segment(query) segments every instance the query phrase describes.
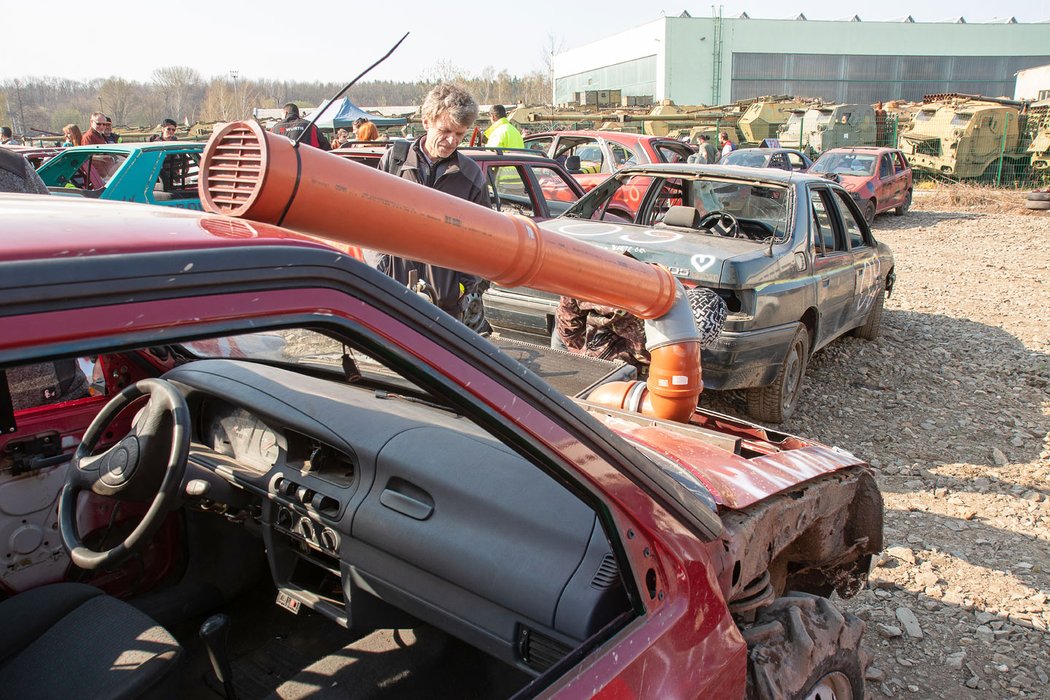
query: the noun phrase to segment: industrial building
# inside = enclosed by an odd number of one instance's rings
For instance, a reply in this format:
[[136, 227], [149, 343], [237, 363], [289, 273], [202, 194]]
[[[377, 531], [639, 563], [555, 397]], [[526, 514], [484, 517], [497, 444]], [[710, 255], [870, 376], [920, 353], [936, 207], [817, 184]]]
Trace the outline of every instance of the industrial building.
[[671, 99], [677, 104], [717, 104], [766, 95], [791, 95], [840, 102], [871, 103], [896, 99], [915, 101], [930, 93], [956, 92], [994, 96], [1013, 96], [1017, 71], [1050, 63], [1050, 23], [1019, 23], [1012, 18], [985, 23], [969, 22], [961, 17], [941, 22], [916, 22], [910, 16], [893, 21], [863, 21], [858, 17], [835, 21], [811, 20], [802, 15], [789, 19], [757, 19], [744, 14], [734, 17], [694, 17], [685, 12], [675, 17], [665, 17], [554, 56], [554, 96], [556, 104], [585, 103], [601, 106], [602, 98], [617, 97], [622, 105]]

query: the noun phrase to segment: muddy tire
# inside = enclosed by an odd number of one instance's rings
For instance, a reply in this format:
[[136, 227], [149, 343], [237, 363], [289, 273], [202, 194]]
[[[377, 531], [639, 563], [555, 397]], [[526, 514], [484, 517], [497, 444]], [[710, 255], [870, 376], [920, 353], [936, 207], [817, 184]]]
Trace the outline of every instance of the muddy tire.
[[869, 200], [863, 205], [862, 210], [863, 216], [869, 227], [873, 224], [876, 214], [876, 205], [874, 200]]
[[1027, 195], [1026, 200], [1029, 201], [1033, 201], [1050, 202], [1050, 192], [1032, 192]]
[[1026, 200], [1024, 204], [1026, 209], [1035, 210], [1050, 210], [1050, 201]]
[[897, 206], [894, 210], [894, 214], [897, 216], [904, 216], [910, 208], [912, 202], [913, 192], [909, 189], [903, 203]]
[[803, 384], [809, 357], [810, 340], [807, 328], [800, 325], [790, 345], [773, 383], [764, 387], [754, 388], [747, 390], [747, 407], [749, 415], [760, 422], [779, 423], [789, 418], [797, 406]]
[[761, 611], [753, 625], [742, 632], [748, 647], [747, 700], [800, 700], [806, 698], [825, 700], [864, 700], [864, 673], [869, 657], [859, 648], [864, 625], [856, 616], [840, 611], [825, 598], [802, 593], [789, 593]]
[[859, 326], [853, 330], [853, 335], [860, 338], [871, 341], [875, 340], [879, 337], [881, 329], [881, 321], [883, 314], [886, 294], [883, 288], [876, 298], [870, 311], [863, 325]]

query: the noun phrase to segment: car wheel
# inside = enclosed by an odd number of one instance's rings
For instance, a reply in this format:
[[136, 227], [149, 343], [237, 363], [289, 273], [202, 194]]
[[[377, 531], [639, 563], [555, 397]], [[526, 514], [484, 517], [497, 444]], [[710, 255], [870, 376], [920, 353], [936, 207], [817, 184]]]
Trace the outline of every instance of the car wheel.
[[870, 226], [873, 224], [876, 214], [876, 205], [874, 200], [868, 200], [863, 207], [863, 215], [865, 220]]
[[903, 203], [895, 208], [894, 212], [896, 216], [903, 216], [910, 208], [912, 201], [912, 190], [909, 189], [906, 195], [906, 197]]
[[789, 418], [796, 408], [801, 391], [808, 362], [810, 343], [809, 334], [806, 326], [800, 326], [791, 342], [787, 353], [772, 384], [762, 387], [750, 389], [747, 393], [747, 406], [749, 415], [760, 422], [779, 423]]
[[859, 647], [865, 624], [851, 613], [842, 613], [826, 598], [803, 593], [788, 593], [759, 612], [755, 623], [742, 632], [748, 647], [747, 696], [748, 700], [797, 700], [818, 698], [822, 700], [862, 700], [864, 696], [864, 673], [870, 657]]
[[870, 311], [869, 312], [864, 324], [854, 329], [853, 334], [857, 337], [867, 340], [874, 340], [879, 337], [881, 328], [881, 320], [883, 313], [886, 293], [884, 289], [880, 290]]

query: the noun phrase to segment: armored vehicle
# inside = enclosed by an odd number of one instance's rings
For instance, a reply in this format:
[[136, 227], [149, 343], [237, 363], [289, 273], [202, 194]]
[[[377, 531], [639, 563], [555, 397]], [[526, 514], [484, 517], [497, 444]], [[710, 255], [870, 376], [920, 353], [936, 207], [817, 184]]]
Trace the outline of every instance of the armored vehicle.
[[1032, 104], [1029, 108], [1028, 125], [1032, 129], [1033, 137], [1026, 151], [1029, 155], [1032, 175], [1039, 179], [1045, 179], [1050, 173], [1050, 100], [1045, 100]]
[[915, 169], [959, 179], [983, 178], [992, 179], [998, 175], [1000, 168], [999, 159], [1005, 154], [1002, 165], [1004, 171], [1010, 171], [1020, 164], [1021, 158], [1008, 155], [1017, 152], [1021, 131], [1019, 124], [1021, 102], [996, 98], [956, 94], [926, 95], [923, 106], [916, 112], [911, 128], [901, 134], [900, 147]]
[[778, 98], [761, 98], [749, 107], [738, 122], [737, 127], [741, 134], [743, 142], [758, 144], [769, 138], [777, 138], [779, 129], [786, 123], [793, 112], [805, 108], [806, 103], [801, 101]]
[[786, 147], [797, 147], [811, 155], [817, 154], [832, 148], [875, 145], [876, 141], [875, 111], [870, 105], [850, 104], [817, 105], [805, 111], [797, 110], [793, 112], [779, 133], [780, 143]]

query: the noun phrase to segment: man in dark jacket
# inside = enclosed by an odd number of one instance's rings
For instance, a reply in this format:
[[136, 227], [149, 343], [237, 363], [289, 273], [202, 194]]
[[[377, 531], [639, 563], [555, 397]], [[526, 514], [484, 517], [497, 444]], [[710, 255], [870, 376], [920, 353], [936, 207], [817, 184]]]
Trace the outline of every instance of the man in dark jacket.
[[309, 129], [308, 134], [299, 142], [326, 151], [331, 150], [330, 142], [318, 129], [307, 120], [301, 117], [298, 106], [293, 103], [286, 103], [284, 107], [284, 119], [273, 126], [270, 132], [285, 136], [294, 141], [304, 130]]
[[[487, 207], [490, 203], [485, 177], [480, 167], [472, 160], [456, 150], [476, 120], [479, 108], [473, 97], [463, 89], [449, 84], [442, 84], [432, 89], [425, 99], [421, 109], [425, 133], [400, 155], [396, 144], [383, 157], [378, 168], [408, 180]], [[382, 255], [377, 266], [382, 272], [426, 295], [432, 302], [476, 331], [487, 331], [481, 304], [481, 294], [488, 283], [468, 274], [399, 257]]]

